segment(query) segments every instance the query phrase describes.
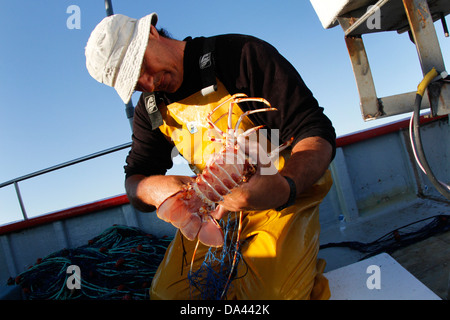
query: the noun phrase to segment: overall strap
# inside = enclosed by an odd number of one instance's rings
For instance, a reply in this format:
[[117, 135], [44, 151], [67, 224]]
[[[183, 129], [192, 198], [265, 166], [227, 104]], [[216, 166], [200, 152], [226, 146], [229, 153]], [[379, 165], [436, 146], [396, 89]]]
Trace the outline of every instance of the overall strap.
[[156, 97], [154, 92], [144, 92], [143, 95], [144, 100], [145, 104], [145, 108], [149, 117], [150, 123], [151, 121], [152, 130], [156, 129], [163, 124], [163, 119], [161, 113], [158, 108], [157, 103]]
[[217, 84], [215, 72], [214, 52], [215, 48], [215, 40], [214, 36], [209, 38], [205, 38], [203, 46], [203, 53], [199, 59], [199, 66], [202, 85], [202, 89], [201, 92], [203, 96], [205, 96], [213, 92], [217, 91]]

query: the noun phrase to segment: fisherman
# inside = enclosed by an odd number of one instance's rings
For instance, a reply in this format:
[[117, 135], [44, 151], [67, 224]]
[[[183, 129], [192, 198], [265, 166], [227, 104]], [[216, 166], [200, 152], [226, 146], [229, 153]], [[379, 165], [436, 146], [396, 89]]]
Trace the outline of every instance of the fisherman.
[[[193, 181], [193, 177], [164, 175], [173, 166], [172, 157], [180, 152], [199, 173], [205, 166], [203, 153], [210, 142], [203, 131], [208, 125], [204, 116], [226, 98], [238, 93], [266, 99], [277, 111], [251, 114], [244, 127], [264, 125], [269, 135], [277, 131], [279, 144], [291, 140], [292, 145], [278, 161], [276, 173], [263, 175], [259, 169], [247, 182], [236, 188], [219, 203], [219, 217], [225, 218], [229, 212], [243, 212], [239, 251], [242, 257], [234, 274], [235, 278], [226, 295], [226, 299], [328, 299], [330, 295], [327, 279], [322, 275], [325, 263], [317, 257], [319, 246], [319, 205], [331, 187], [332, 181], [328, 167], [335, 154], [335, 132], [331, 122], [326, 116], [294, 67], [270, 44], [251, 36], [233, 34], [176, 40], [156, 28], [158, 17], [155, 12], [140, 19], [134, 19], [118, 14], [107, 17], [96, 26], [89, 39], [85, 50], [87, 69], [94, 79], [114, 88], [125, 103], [129, 102], [134, 91], [142, 92], [134, 111], [132, 145], [126, 160], [126, 191], [131, 204], [140, 211], [152, 212], [167, 198]], [[178, 231], [153, 279], [150, 295], [150, 299], [187, 299], [201, 297], [189, 285], [188, 278], [190, 263], [197, 242], [188, 240]], [[240, 103], [234, 112], [238, 115], [262, 107], [257, 102]], [[202, 262], [209, 248], [200, 244], [196, 251], [194, 270]], [[200, 143], [193, 146], [191, 136], [200, 133]]]

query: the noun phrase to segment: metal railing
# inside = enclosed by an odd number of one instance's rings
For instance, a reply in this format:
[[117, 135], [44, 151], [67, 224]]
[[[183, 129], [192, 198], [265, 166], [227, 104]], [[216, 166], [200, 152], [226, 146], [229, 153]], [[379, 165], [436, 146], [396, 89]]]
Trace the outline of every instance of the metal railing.
[[20, 190], [18, 183], [22, 181], [54, 171], [86, 161], [109, 154], [115, 152], [131, 147], [131, 142], [130, 142], [110, 148], [75, 159], [53, 166], [22, 176], [7, 181], [0, 184], [0, 189], [6, 186], [14, 185], [15, 190], [21, 210], [24, 220], [28, 219], [24, 203], [21, 195]]

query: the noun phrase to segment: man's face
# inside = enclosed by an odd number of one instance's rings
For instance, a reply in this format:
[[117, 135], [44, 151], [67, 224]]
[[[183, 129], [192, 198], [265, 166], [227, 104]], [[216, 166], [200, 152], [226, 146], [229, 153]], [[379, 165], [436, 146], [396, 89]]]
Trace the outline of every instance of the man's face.
[[150, 32], [148, 45], [145, 52], [140, 75], [135, 90], [138, 91], [149, 92], [160, 91], [172, 93], [178, 90], [182, 83], [183, 79], [183, 58], [182, 51], [177, 50], [172, 47], [170, 40], [160, 37], [153, 25]]

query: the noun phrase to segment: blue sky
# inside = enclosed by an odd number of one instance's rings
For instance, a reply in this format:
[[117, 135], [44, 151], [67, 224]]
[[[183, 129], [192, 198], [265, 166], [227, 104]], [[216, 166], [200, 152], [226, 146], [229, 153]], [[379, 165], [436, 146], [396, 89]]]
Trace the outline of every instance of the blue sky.
[[[85, 68], [84, 48], [91, 31], [105, 15], [104, 0], [78, 0], [12, 1], [0, 0], [0, 29], [2, 44], [0, 55], [0, 183], [26, 174], [130, 141], [131, 131], [122, 102], [114, 90], [93, 80]], [[113, 11], [137, 18], [156, 11], [159, 16], [158, 26], [166, 28], [177, 40], [189, 36], [206, 36], [228, 33], [241, 33], [257, 36], [273, 44], [297, 69], [334, 124], [339, 136], [393, 121], [400, 117], [363, 122], [359, 109], [359, 99], [342, 31], [340, 26], [327, 30], [323, 28], [309, 1], [287, 0], [208, 1], [204, 0], [127, 1], [113, 0]], [[123, 182], [123, 166], [128, 149], [124, 151], [23, 182], [19, 184], [28, 214], [31, 217], [124, 193]], [[414, 90], [422, 77], [416, 51], [406, 34], [399, 35], [395, 32], [384, 32], [364, 37], [379, 98]], [[0, 189], [0, 224], [21, 219], [21, 214], [12, 186]], [[66, 24], [71, 15], [66, 9], [72, 4], [80, 8], [80, 29], [69, 29]], [[442, 29], [438, 24], [437, 31], [444, 57], [449, 58], [450, 40], [443, 37]], [[187, 173], [185, 165], [177, 163], [173, 172]], [[137, 102], [138, 95], [133, 95], [133, 103]]]

